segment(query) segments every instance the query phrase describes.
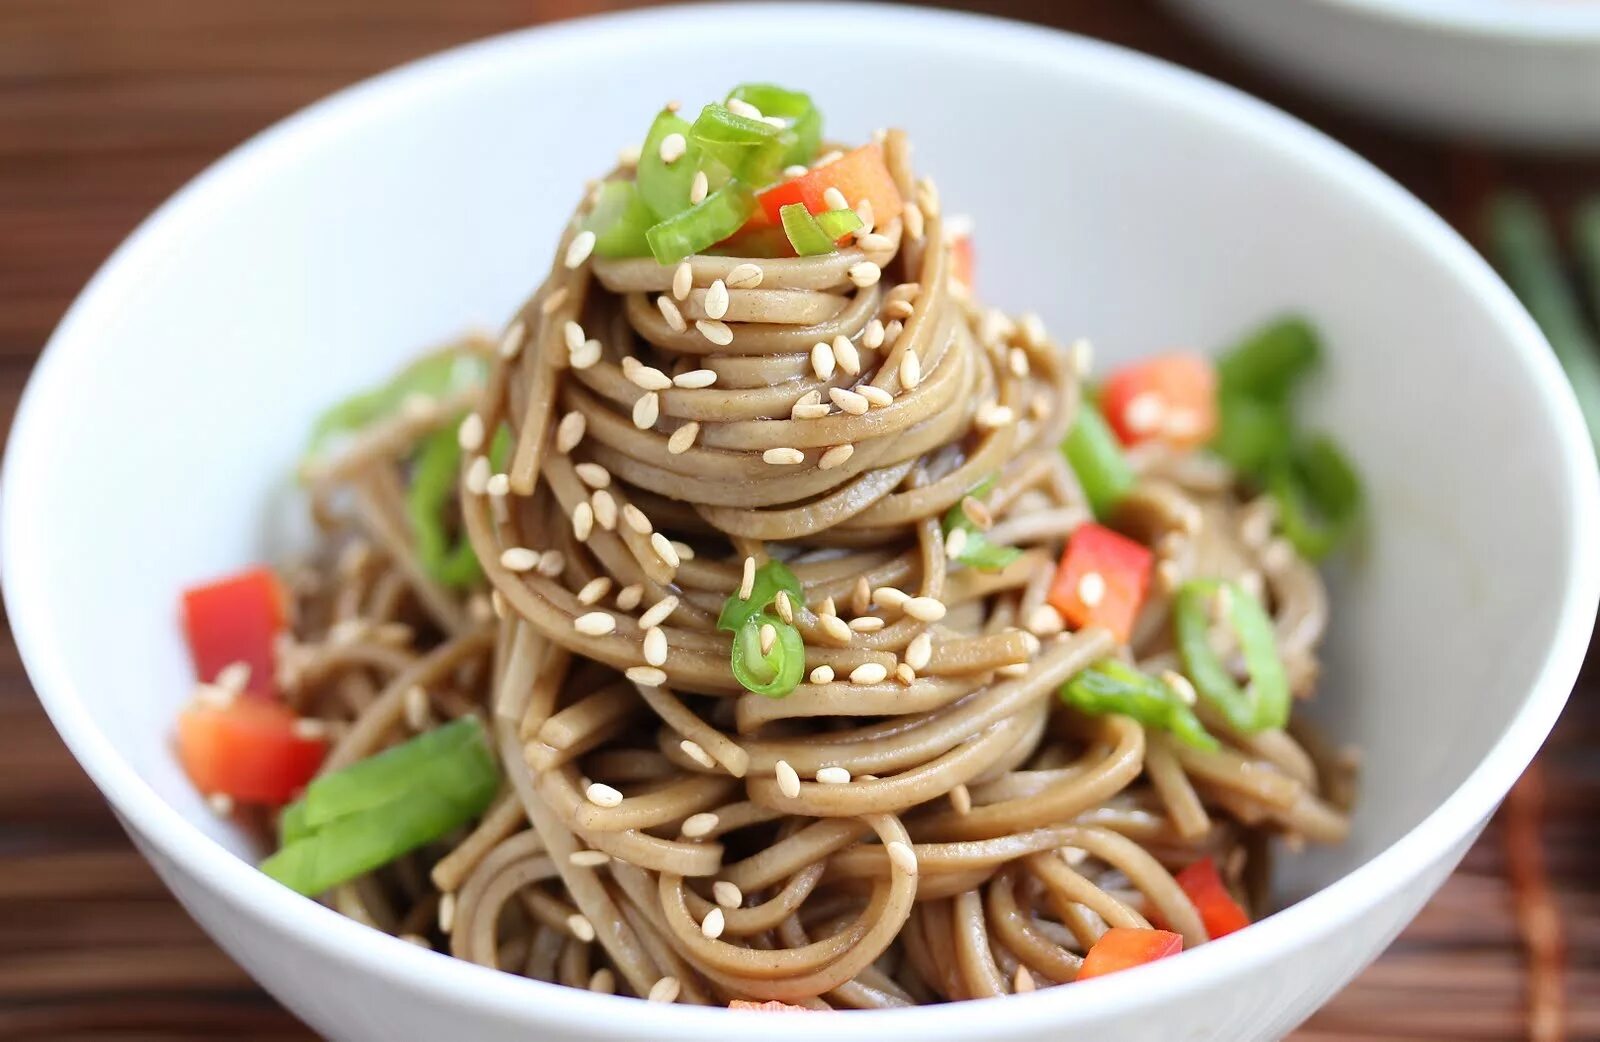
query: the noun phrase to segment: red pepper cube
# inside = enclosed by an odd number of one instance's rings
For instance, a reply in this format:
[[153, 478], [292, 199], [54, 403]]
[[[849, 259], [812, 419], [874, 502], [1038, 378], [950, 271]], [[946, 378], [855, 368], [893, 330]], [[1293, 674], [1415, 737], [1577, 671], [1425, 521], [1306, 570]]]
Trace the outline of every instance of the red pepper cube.
[[246, 690], [266, 697], [274, 694], [275, 642], [287, 625], [288, 597], [276, 575], [270, 569], [259, 567], [186, 590], [182, 598], [183, 624], [197, 677], [201, 682], [212, 683], [223, 668], [240, 661], [251, 667]]
[[296, 714], [282, 703], [258, 698], [236, 698], [222, 706], [197, 702], [180, 713], [177, 729], [177, 750], [180, 762], [196, 788], [206, 795], [221, 794], [243, 803], [279, 806], [288, 802], [312, 779], [327, 752], [327, 740], [302, 734]]
[[903, 211], [903, 201], [886, 166], [881, 148], [874, 143], [856, 149], [831, 162], [767, 189], [757, 197], [770, 223], [781, 224], [780, 209], [785, 205], [802, 202], [810, 213], [817, 214], [830, 209], [824, 197], [828, 189], [837, 187], [851, 209], [857, 208], [862, 200], [870, 200], [875, 228], [884, 228]]
[[1101, 389], [1100, 403], [1107, 420], [1125, 446], [1158, 439], [1179, 448], [1193, 448], [1207, 443], [1215, 433], [1218, 421], [1215, 369], [1209, 359], [1194, 353], [1177, 353], [1158, 356], [1116, 369], [1107, 377]]
[[1251, 920], [1226, 887], [1211, 856], [1191, 864], [1175, 875], [1175, 879], [1197, 909], [1210, 938], [1214, 940], [1248, 926]]
[[1075, 979], [1079, 981], [1116, 972], [1155, 961], [1182, 951], [1183, 943], [1181, 935], [1161, 930], [1118, 927], [1110, 929], [1090, 948]]
[[1145, 546], [1098, 524], [1087, 523], [1076, 529], [1069, 538], [1047, 599], [1075, 629], [1098, 626], [1108, 629], [1120, 643], [1126, 643], [1145, 596], [1153, 555]]

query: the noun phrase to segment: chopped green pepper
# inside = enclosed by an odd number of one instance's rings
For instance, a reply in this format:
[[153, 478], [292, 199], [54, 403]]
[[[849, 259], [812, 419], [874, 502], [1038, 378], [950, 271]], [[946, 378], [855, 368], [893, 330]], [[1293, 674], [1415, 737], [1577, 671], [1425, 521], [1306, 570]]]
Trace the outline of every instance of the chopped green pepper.
[[1107, 659], [1078, 672], [1058, 692], [1065, 703], [1087, 714], [1096, 715], [1115, 713], [1130, 717], [1144, 725], [1168, 731], [1185, 744], [1199, 749], [1214, 750], [1219, 746], [1182, 697], [1167, 684], [1143, 673], [1120, 660]]
[[1284, 535], [1300, 554], [1312, 560], [1319, 560], [1328, 554], [1358, 522], [1364, 497], [1359, 477], [1347, 459], [1331, 439], [1319, 435], [1295, 444], [1290, 451], [1275, 462], [1268, 476], [1267, 485], [1278, 507], [1279, 523]]
[[684, 258], [701, 252], [738, 231], [756, 208], [754, 193], [739, 180], [730, 180], [699, 204], [663, 220], [649, 229], [645, 236], [656, 262], [663, 265], [675, 264]]
[[[1271, 620], [1255, 597], [1236, 583], [1214, 580], [1190, 580], [1177, 589], [1173, 611], [1177, 646], [1188, 676], [1192, 681], [1200, 698], [1221, 714], [1235, 730], [1245, 734], [1285, 727], [1289, 716], [1291, 696]], [[1209, 642], [1213, 603], [1236, 638], [1250, 681], [1242, 690]]]
[[[804, 673], [805, 649], [803, 638], [797, 628], [772, 615], [763, 612], [746, 618], [734, 635], [731, 657], [731, 666], [735, 679], [748, 690], [771, 698], [781, 698], [792, 692], [799, 683]], [[762, 631], [771, 626], [773, 635], [771, 645], [766, 651], [762, 650]]]
[[795, 253], [800, 256], [812, 256], [829, 254], [836, 251], [835, 240], [826, 234], [816, 218], [811, 215], [803, 203], [793, 203], [780, 207], [780, 220], [785, 233]]
[[814, 219], [831, 243], [837, 244], [838, 240], [862, 227], [864, 223], [854, 210], [847, 209], [825, 211], [816, 215]]
[[[942, 520], [942, 528], [947, 542], [953, 532], [960, 530], [966, 533], [957, 561], [981, 571], [999, 571], [1023, 555], [1020, 549], [991, 542], [984, 531], [969, 519], [959, 501], [947, 511]], [[980, 500], [995, 484], [995, 478], [990, 475], [966, 494]]]
[[1072, 427], [1063, 443], [1062, 448], [1084, 491], [1095, 517], [1103, 520], [1111, 515], [1122, 498], [1134, 484], [1135, 476], [1115, 436], [1096, 405], [1086, 397], [1080, 402]]
[[583, 221], [583, 227], [595, 234], [594, 254], [603, 257], [626, 257], [647, 255], [650, 251], [645, 232], [657, 221], [657, 217], [643, 200], [635, 182], [614, 180], [603, 183], [597, 203]]
[[726, 599], [717, 620], [717, 629], [736, 633], [749, 618], [765, 611], [780, 590], [788, 592], [795, 609], [805, 604], [803, 586], [795, 575], [783, 562], [772, 558], [756, 570], [750, 598], [741, 598], [736, 592]]
[[1283, 402], [1299, 380], [1317, 366], [1321, 357], [1320, 341], [1314, 328], [1301, 316], [1288, 316], [1265, 325], [1222, 356], [1216, 365], [1222, 393], [1243, 395], [1253, 399]]
[[[635, 177], [639, 195], [658, 220], [665, 220], [691, 207], [690, 192], [695, 173], [700, 169], [702, 154], [690, 139], [691, 125], [673, 110], [664, 109], [657, 115], [648, 132], [641, 151]], [[669, 164], [661, 158], [662, 141], [674, 134], [682, 135], [686, 150]]]
[[722, 104], [706, 105], [690, 129], [690, 138], [702, 153], [720, 163], [732, 176], [752, 185], [765, 185], [774, 181], [784, 165], [784, 157], [796, 148], [797, 136], [791, 129], [776, 127], [763, 121], [734, 113]]
[[781, 117], [787, 121], [795, 140], [781, 158], [782, 166], [807, 165], [816, 157], [820, 144], [822, 132], [822, 115], [807, 94], [764, 83], [747, 83], [736, 86], [727, 98], [749, 103], [766, 115]]
[[441, 351], [415, 361], [381, 386], [345, 399], [322, 413], [315, 422], [305, 455], [311, 457], [319, 454], [335, 436], [356, 431], [398, 411], [406, 400], [414, 395], [437, 399], [481, 383], [485, 380], [488, 368], [486, 360], [476, 355], [460, 351]]

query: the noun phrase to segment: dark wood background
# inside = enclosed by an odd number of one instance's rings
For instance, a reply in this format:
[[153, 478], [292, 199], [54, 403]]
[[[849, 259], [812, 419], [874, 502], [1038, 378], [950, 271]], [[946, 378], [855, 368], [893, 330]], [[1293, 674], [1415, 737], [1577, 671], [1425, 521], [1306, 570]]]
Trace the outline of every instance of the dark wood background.
[[[0, 0], [0, 412], [9, 419], [37, 352], [67, 304], [104, 257], [150, 209], [218, 156], [268, 124], [335, 89], [414, 57], [501, 30], [635, 4], [576, 0]], [[310, 1035], [215, 948], [169, 897], [130, 845], [35, 703], [7, 628], [0, 644], [0, 1038], [305, 1039]], [[1529, 1038], [1524, 1009], [1526, 962], [1512, 909], [1500, 823], [1495, 823], [1438, 897], [1387, 955], [1294, 1037], [1297, 1042], [1448, 1039], [1470, 1042]], [[1246, 69], [1147, 0], [1015, 0], [973, 6], [1101, 37], [1189, 65], [1273, 100], [1357, 148], [1465, 230], [1487, 192], [1506, 184], [1523, 185], [1557, 207], [1600, 187], [1600, 162], [1537, 160], [1380, 129], [1337, 113]], [[1600, 668], [1594, 658], [1540, 764], [1549, 800], [1542, 830], [1568, 934], [1568, 1039], [1600, 1038]]]

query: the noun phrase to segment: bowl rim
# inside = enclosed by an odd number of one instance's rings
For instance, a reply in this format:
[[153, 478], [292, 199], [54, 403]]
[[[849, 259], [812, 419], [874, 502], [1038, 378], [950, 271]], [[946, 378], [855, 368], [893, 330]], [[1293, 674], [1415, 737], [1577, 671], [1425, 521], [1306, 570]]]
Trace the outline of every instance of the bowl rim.
[[[711, 24], [751, 32], [826, 21], [830, 32], [895, 33], [903, 38], [945, 41], [958, 34], [966, 45], [1018, 61], [1069, 62], [1119, 89], [1142, 92], [1271, 147], [1301, 150], [1324, 173], [1426, 245], [1434, 260], [1483, 300], [1553, 419], [1571, 515], [1579, 521], [1600, 516], [1600, 475], [1576, 403], [1543, 337], [1521, 305], [1481, 258], [1442, 219], [1364, 159], [1308, 125], [1238, 90], [1154, 57], [1060, 31], [980, 15], [863, 4], [706, 4], [610, 14], [518, 30], [437, 52], [346, 88], [272, 125], [225, 155], [169, 198], [113, 252], [69, 308], [45, 347], [19, 404], [0, 480], [0, 576], [17, 646], [40, 701], [73, 754], [133, 833], [251, 919], [269, 919], [300, 944], [445, 1005], [465, 1003], [505, 1021], [577, 1030], [603, 1021], [618, 1036], [694, 1041], [726, 1034], [741, 1021], [725, 1010], [643, 1003], [522, 979], [413, 946], [366, 927], [278, 885], [197, 829], [142, 779], [95, 722], [72, 680], [68, 652], [29, 607], [50, 579], [42, 556], [28, 552], [47, 526], [27, 513], [31, 490], [49, 464], [53, 404], [71, 393], [71, 370], [92, 360], [92, 328], [138, 285], [139, 272], [191, 223], [225, 202], [238, 187], [293, 162], [296, 155], [350, 125], [449, 83], [483, 77], [565, 47], [594, 45], [619, 34], [655, 33], [663, 43]], [[1130, 973], [1007, 999], [1008, 1031], [1056, 1029], [1194, 993], [1230, 978], [1251, 973], [1369, 910], [1453, 854], [1492, 812], [1554, 725], [1584, 656], [1600, 593], [1600, 544], [1578, 538], [1585, 525], [1574, 522], [1566, 550], [1570, 573], [1538, 675], [1508, 727], [1466, 779], [1415, 827], [1356, 869], [1248, 931]], [[878, 1042], [888, 1030], [933, 1040], [984, 1037], [994, 1031], [990, 1004], [976, 1001], [832, 1019], [828, 1031], [840, 1039]], [[816, 1028], [804, 1018], [768, 1017], [762, 1031], [776, 1039], [812, 1039]]]
[[1496, 3], [1442, 6], [1433, 0], [1310, 0], [1326, 7], [1337, 8], [1400, 25], [1494, 39], [1509, 43], [1570, 47], [1600, 44], [1600, 10], [1582, 6], [1569, 7], [1500, 0]]

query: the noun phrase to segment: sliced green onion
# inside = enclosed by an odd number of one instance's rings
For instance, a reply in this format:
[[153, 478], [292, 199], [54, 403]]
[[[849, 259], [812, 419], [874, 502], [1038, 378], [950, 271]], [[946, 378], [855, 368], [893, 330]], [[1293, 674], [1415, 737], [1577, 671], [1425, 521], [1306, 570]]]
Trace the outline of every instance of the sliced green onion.
[[1500, 271], [1545, 334], [1572, 387], [1596, 448], [1600, 451], [1600, 359], [1594, 339], [1587, 333], [1578, 299], [1567, 280], [1551, 229], [1537, 203], [1523, 194], [1505, 194], [1491, 204], [1489, 225], [1491, 252]]
[[583, 227], [595, 234], [594, 254], [603, 257], [621, 257], [644, 256], [650, 252], [645, 233], [658, 219], [642, 198], [635, 182], [612, 180], [602, 184], [597, 202], [583, 222]]
[[[664, 109], [657, 115], [648, 132], [640, 154], [635, 180], [640, 197], [658, 220], [665, 220], [692, 207], [690, 192], [695, 173], [700, 169], [701, 154], [690, 138], [691, 125], [673, 111]], [[661, 143], [672, 134], [683, 135], [687, 150], [670, 164], [661, 159]]]
[[[745, 619], [734, 636], [732, 644], [731, 665], [735, 679], [748, 690], [767, 697], [780, 698], [790, 694], [800, 682], [804, 673], [805, 649], [803, 638], [797, 628], [774, 615], [759, 613]], [[774, 634], [772, 645], [764, 654], [761, 649], [761, 632], [767, 626], [772, 627]]]
[[742, 598], [735, 594], [730, 595], [725, 601], [718, 618], [717, 629], [728, 632], [738, 632], [747, 620], [766, 610], [780, 590], [787, 592], [796, 608], [804, 605], [805, 600], [802, 583], [784, 563], [773, 558], [756, 570], [750, 598]]
[[[942, 528], [947, 542], [952, 532], [959, 529], [967, 533], [956, 561], [981, 571], [999, 571], [1023, 555], [1020, 549], [991, 542], [984, 531], [970, 520], [958, 502], [947, 511], [942, 520]], [[978, 484], [966, 495], [979, 499], [986, 495], [996, 482], [992, 475]]]
[[[1291, 698], [1287, 679], [1277, 648], [1272, 622], [1256, 598], [1236, 583], [1213, 580], [1190, 580], [1178, 588], [1173, 609], [1176, 640], [1185, 669], [1200, 698], [1220, 713], [1232, 728], [1245, 734], [1284, 727], [1288, 721]], [[1241, 689], [1209, 642], [1214, 603], [1237, 641], [1249, 679], [1248, 685]]]
[[686, 257], [700, 253], [738, 231], [757, 207], [753, 192], [738, 180], [730, 180], [698, 205], [665, 219], [648, 230], [645, 237], [657, 262], [664, 265], [675, 264]]
[[825, 235], [835, 244], [844, 236], [854, 232], [863, 226], [861, 218], [851, 209], [825, 211], [815, 216], [815, 220]]
[[1084, 490], [1095, 517], [1103, 520], [1111, 515], [1122, 498], [1134, 484], [1135, 477], [1118, 441], [1096, 405], [1086, 397], [1080, 403], [1072, 426], [1061, 447]]
[[816, 156], [820, 146], [822, 131], [822, 115], [807, 94], [764, 83], [746, 83], [738, 86], [728, 95], [729, 99], [747, 102], [760, 110], [763, 115], [781, 117], [787, 121], [795, 140], [781, 159], [782, 166], [809, 165]]
[[780, 207], [780, 220], [785, 233], [796, 254], [800, 256], [813, 256], [829, 254], [836, 251], [835, 240], [824, 231], [817, 219], [810, 214], [803, 203], [793, 203]]
[[412, 363], [380, 387], [347, 398], [322, 413], [315, 422], [305, 456], [317, 456], [336, 436], [356, 431], [397, 412], [406, 400], [414, 396], [438, 399], [482, 383], [486, 379], [488, 367], [484, 358], [474, 354], [453, 350], [432, 354]]
[[1117, 714], [1127, 716], [1147, 726], [1168, 731], [1185, 744], [1204, 750], [1214, 750], [1219, 746], [1189, 706], [1170, 686], [1116, 659], [1107, 659], [1085, 669], [1073, 676], [1059, 691], [1060, 697], [1068, 705], [1090, 715]]
[[462, 452], [454, 428], [445, 427], [424, 438], [413, 462], [406, 494], [406, 509], [419, 562], [429, 576], [449, 588], [464, 588], [478, 581], [482, 574], [473, 548], [463, 534], [452, 541], [446, 531], [446, 510], [454, 501]]
[[483, 814], [500, 786], [499, 771], [481, 724], [473, 716], [463, 718], [312, 782], [302, 800], [285, 809], [280, 825], [285, 845], [260, 865], [263, 872], [301, 893], [312, 896], [383, 865], [409, 851], [440, 838]]
[[1219, 426], [1209, 448], [1240, 473], [1253, 476], [1263, 474], [1274, 461], [1286, 451], [1292, 440], [1292, 423], [1286, 402], [1265, 400], [1239, 392], [1224, 391], [1218, 395]]
[[779, 128], [759, 120], [736, 114], [723, 105], [706, 105], [690, 129], [690, 140], [707, 156], [724, 166], [733, 177], [752, 185], [764, 185], [774, 181], [784, 165], [784, 159], [797, 145], [797, 134], [788, 128]]
[[1320, 339], [1311, 324], [1299, 316], [1290, 316], [1268, 323], [1218, 359], [1217, 368], [1220, 388], [1224, 395], [1242, 395], [1259, 400], [1284, 403], [1295, 384], [1318, 365], [1321, 357]]
[[1325, 557], [1359, 521], [1364, 497], [1359, 476], [1337, 445], [1329, 437], [1317, 435], [1295, 445], [1273, 465], [1266, 483], [1278, 506], [1279, 523], [1284, 535], [1302, 556], [1315, 561]]

